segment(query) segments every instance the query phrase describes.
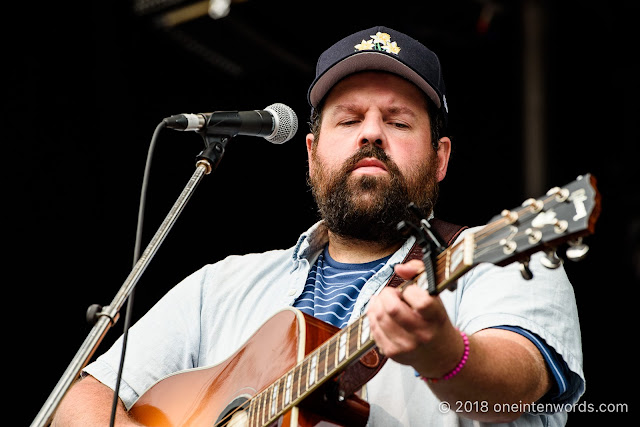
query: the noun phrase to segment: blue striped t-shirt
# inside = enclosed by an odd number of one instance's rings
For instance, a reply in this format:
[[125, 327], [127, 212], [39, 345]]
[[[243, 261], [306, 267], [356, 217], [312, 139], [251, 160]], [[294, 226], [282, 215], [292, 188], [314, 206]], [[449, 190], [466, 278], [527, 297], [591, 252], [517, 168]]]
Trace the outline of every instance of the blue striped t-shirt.
[[390, 256], [385, 257], [371, 262], [356, 264], [338, 262], [331, 258], [328, 251], [328, 245], [320, 255], [310, 271], [302, 293], [295, 302], [294, 306], [303, 312], [338, 327], [342, 328], [347, 325], [355, 302], [364, 284], [386, 263]]

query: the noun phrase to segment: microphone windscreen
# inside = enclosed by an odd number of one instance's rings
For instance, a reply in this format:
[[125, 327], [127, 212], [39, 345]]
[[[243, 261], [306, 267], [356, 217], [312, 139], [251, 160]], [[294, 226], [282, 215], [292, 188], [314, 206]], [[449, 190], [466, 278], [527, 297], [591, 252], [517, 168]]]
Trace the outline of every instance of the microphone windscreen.
[[286, 105], [279, 103], [275, 103], [263, 109], [273, 114], [275, 121], [274, 132], [270, 135], [265, 137], [266, 140], [276, 144], [281, 144], [291, 139], [296, 134], [298, 127], [298, 119], [294, 111]]

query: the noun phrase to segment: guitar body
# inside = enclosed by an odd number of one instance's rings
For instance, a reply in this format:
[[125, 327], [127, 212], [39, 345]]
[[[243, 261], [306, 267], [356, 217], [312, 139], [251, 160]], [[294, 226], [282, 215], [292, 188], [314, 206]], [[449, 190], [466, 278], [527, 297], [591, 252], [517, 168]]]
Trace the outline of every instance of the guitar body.
[[[249, 339], [245, 345], [229, 358], [216, 366], [179, 372], [160, 381], [150, 388], [131, 408], [130, 413], [134, 419], [146, 426], [225, 426], [230, 416], [225, 417], [241, 404], [247, 405], [247, 401], [276, 380], [302, 360], [304, 356], [334, 335], [340, 329], [291, 308], [279, 312], [270, 319]], [[366, 424], [368, 416], [368, 404], [354, 395], [332, 408], [321, 398], [313, 398], [312, 394], [301, 406], [297, 406], [280, 416], [276, 424], [286, 427], [336, 426]], [[252, 412], [250, 419], [242, 421], [237, 425], [256, 426], [263, 425]]]

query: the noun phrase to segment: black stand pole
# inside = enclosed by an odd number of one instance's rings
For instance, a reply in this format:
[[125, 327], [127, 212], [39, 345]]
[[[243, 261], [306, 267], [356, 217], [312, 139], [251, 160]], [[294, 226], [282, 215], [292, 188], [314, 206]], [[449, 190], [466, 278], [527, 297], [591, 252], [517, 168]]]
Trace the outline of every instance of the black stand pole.
[[91, 358], [110, 327], [114, 326], [118, 319], [120, 310], [142, 275], [148, 265], [186, 205], [198, 185], [205, 175], [209, 174], [219, 163], [224, 153], [225, 147], [230, 138], [225, 136], [207, 136], [205, 139], [206, 147], [197, 157], [196, 168], [192, 176], [129, 275], [112, 301], [110, 305], [104, 307], [94, 306], [89, 308], [96, 320], [94, 326], [67, 368], [31, 425], [32, 427], [49, 425], [58, 406], [70, 387]]

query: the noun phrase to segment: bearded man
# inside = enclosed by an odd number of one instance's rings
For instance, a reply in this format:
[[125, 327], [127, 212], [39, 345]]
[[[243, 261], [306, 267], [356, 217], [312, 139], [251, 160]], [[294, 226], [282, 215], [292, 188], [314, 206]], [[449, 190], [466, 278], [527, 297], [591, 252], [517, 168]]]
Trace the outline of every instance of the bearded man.
[[[470, 426], [509, 422], [517, 426], [564, 425], [568, 415], [561, 409], [577, 401], [584, 390], [579, 326], [573, 290], [562, 268], [553, 270], [535, 268], [533, 282], [524, 282], [516, 267], [479, 266], [458, 280], [457, 289], [433, 296], [416, 285], [399, 288], [387, 286], [394, 274], [409, 280], [425, 268], [420, 259], [405, 262], [416, 241], [397, 232], [398, 222], [413, 218], [408, 208], [410, 202], [432, 219], [440, 181], [446, 177], [452, 141], [444, 135], [448, 112], [440, 64], [435, 54], [408, 35], [385, 27], [374, 27], [346, 37], [321, 54], [308, 97], [312, 110], [311, 131], [306, 138], [310, 184], [322, 219], [301, 235], [293, 248], [227, 258], [197, 271], [175, 287], [131, 328], [116, 414], [117, 425], [135, 425], [145, 408], [153, 407], [153, 419], [160, 425], [188, 424], [219, 407], [202, 425], [223, 423], [226, 415], [243, 413], [246, 425], [268, 425], [273, 419], [286, 425], [355, 425], [363, 422], [370, 426]], [[307, 314], [334, 326], [332, 333], [360, 322], [357, 333], [364, 343], [371, 336], [385, 361], [372, 364], [379, 369], [357, 394], [323, 393], [316, 406], [301, 398], [301, 390], [310, 387], [347, 355], [349, 339], [346, 335], [315, 353], [298, 369], [280, 368], [277, 349], [255, 350], [257, 339], [272, 340], [274, 335], [262, 332], [265, 324], [283, 311]], [[70, 390], [55, 416], [56, 425], [108, 425], [121, 347], [120, 341], [85, 369], [85, 377]], [[180, 396], [169, 398], [166, 409], [151, 404], [159, 386], [176, 378], [187, 378], [170, 384], [190, 401], [179, 416], [171, 412]], [[531, 403], [557, 402], [554, 410], [531, 410]], [[356, 421], [347, 414], [359, 407], [368, 411]], [[455, 229], [445, 240], [461, 239], [474, 228], [456, 235]], [[195, 373], [218, 372], [204, 380], [195, 380]], [[276, 378], [274, 382], [257, 385], [255, 378]], [[228, 385], [243, 374], [249, 383]], [[229, 387], [235, 391], [222, 397], [214, 394]], [[252, 363], [237, 367], [245, 358]], [[195, 388], [190, 395], [183, 386]]]

